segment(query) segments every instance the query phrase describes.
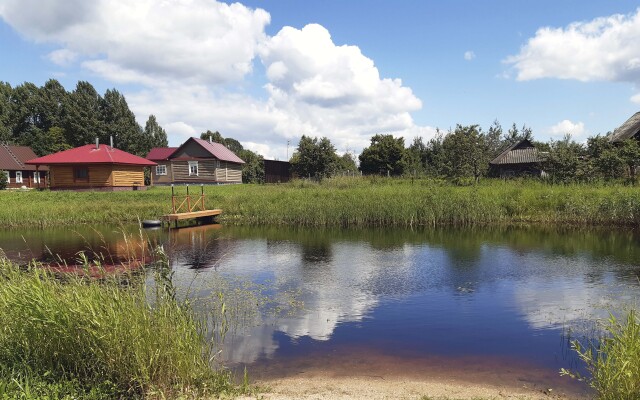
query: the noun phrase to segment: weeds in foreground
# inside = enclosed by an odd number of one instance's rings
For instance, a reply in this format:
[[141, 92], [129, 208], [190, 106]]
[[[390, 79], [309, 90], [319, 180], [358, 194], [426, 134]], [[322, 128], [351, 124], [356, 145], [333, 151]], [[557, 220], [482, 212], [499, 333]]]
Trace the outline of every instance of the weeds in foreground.
[[[121, 278], [115, 279], [107, 276], [99, 280], [85, 275], [66, 274], [62, 280], [52, 272], [33, 264], [21, 269], [3, 257], [0, 263], [0, 398], [83, 398], [98, 399], [116, 397], [171, 397], [185, 393], [203, 395], [235, 391], [229, 371], [211, 369], [211, 362], [214, 355], [212, 345], [206, 338], [206, 323], [199, 320], [187, 301], [176, 300], [165, 272], [161, 268], [151, 288], [146, 288], [143, 276], [132, 275], [125, 285]], [[166, 263], [166, 259], [159, 258], [159, 264]], [[148, 297], [150, 289], [155, 296]]]
[[572, 347], [576, 352], [581, 360], [585, 362], [590, 375], [588, 378], [564, 369], [561, 370], [561, 375], [567, 375], [577, 379], [586, 381], [596, 390], [599, 400], [635, 400], [640, 399], [640, 319], [635, 311], [630, 311], [627, 316], [626, 321], [622, 322], [611, 315], [605, 327], [605, 336], [596, 342], [590, 343], [586, 346], [577, 341], [572, 341]]

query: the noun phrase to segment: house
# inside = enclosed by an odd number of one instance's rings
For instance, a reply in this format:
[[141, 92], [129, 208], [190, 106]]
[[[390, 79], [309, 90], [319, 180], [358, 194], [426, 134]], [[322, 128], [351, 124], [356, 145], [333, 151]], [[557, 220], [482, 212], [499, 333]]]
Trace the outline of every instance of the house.
[[8, 180], [7, 188], [18, 188], [25, 187], [30, 188], [47, 187], [47, 174], [48, 168], [42, 168], [37, 171], [35, 166], [26, 164], [27, 161], [36, 157], [36, 155], [31, 148], [24, 146], [14, 146], [3, 144], [0, 147], [0, 168], [7, 176]]
[[27, 161], [28, 165], [35, 165], [37, 170], [43, 165], [48, 165], [50, 169], [50, 189], [55, 190], [101, 190], [106, 191], [129, 190], [137, 190], [146, 189], [144, 182], [144, 167], [156, 167], [156, 163], [112, 147], [107, 145], [101, 145], [96, 142], [96, 144], [90, 144]]
[[282, 183], [287, 182], [291, 180], [291, 166], [290, 162], [285, 161], [269, 160], [263, 160], [264, 164], [265, 179], [265, 183]]
[[636, 140], [640, 140], [640, 112], [637, 112], [621, 125], [621, 126], [614, 130], [613, 134], [609, 138], [610, 142], [614, 143], [618, 143], [631, 138], [635, 138]]
[[217, 184], [242, 183], [242, 166], [245, 162], [230, 150], [221, 144], [192, 137], [177, 148], [153, 148], [147, 156], [147, 160], [153, 161], [158, 164], [152, 171], [152, 182], [157, 185], [176, 184]]
[[510, 146], [494, 159], [490, 163], [490, 175], [502, 177], [529, 176], [539, 176], [543, 175], [542, 164], [544, 160], [544, 154], [538, 151], [532, 143], [527, 139], [523, 139]]

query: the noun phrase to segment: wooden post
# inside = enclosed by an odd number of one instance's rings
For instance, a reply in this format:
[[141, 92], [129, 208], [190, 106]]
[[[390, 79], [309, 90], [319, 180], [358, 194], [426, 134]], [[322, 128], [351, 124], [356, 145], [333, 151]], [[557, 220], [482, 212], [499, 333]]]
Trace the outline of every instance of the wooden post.
[[203, 211], [205, 210], [204, 197], [204, 186], [205, 185], [201, 184], [201, 210]]
[[171, 184], [172, 196], [172, 213], [176, 213], [175, 197], [174, 190], [174, 186], [175, 185]]
[[189, 186], [187, 183], [186, 187], [187, 197], [187, 212], [191, 212], [191, 205], [189, 193]]

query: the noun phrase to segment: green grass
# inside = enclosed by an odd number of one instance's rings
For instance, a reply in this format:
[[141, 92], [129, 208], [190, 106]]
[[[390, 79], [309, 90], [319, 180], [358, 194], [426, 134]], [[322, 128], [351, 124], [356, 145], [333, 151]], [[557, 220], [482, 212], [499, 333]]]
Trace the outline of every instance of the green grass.
[[97, 279], [81, 275], [58, 275], [35, 265], [21, 269], [4, 258], [0, 260], [0, 398], [107, 398], [204, 396], [236, 391], [230, 373], [224, 370], [213, 370], [211, 362], [215, 353], [212, 342], [207, 339], [207, 321], [198, 318], [188, 301], [176, 300], [162, 258], [152, 285], [146, 286], [144, 274]]
[[[616, 226], [637, 226], [640, 222], [640, 189], [619, 184], [603, 185], [552, 185], [534, 180], [485, 180], [475, 186], [457, 186], [438, 180], [418, 180], [386, 178], [356, 178], [333, 178], [319, 183], [297, 181], [280, 185], [250, 185], [210, 186], [205, 188], [207, 208], [223, 208], [222, 222], [245, 225], [281, 225], [327, 227], [363, 226], [370, 227], [386, 226], [406, 227], [448, 225], [458, 226], [533, 223]], [[5, 226], [40, 226], [69, 225], [86, 223], [97, 224], [134, 222], [139, 219], [156, 218], [170, 210], [170, 187], [154, 187], [142, 192], [45, 192], [0, 191], [0, 219]], [[199, 193], [199, 187], [192, 187], [192, 192]], [[185, 192], [182, 186], [178, 191]]]
[[583, 347], [578, 341], [573, 341], [572, 346], [582, 361], [586, 363], [590, 376], [583, 377], [566, 370], [561, 370], [561, 374], [585, 380], [594, 388], [599, 400], [635, 400], [640, 399], [640, 319], [636, 313], [631, 311], [624, 322], [619, 321], [612, 315], [605, 328], [605, 335], [596, 342]]

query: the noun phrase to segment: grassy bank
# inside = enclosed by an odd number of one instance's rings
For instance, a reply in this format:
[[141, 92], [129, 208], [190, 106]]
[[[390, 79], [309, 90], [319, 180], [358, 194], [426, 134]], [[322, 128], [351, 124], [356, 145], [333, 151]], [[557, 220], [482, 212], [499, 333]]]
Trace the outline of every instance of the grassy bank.
[[5, 259], [0, 259], [0, 381], [0, 398], [134, 398], [138, 397], [171, 398], [181, 395], [192, 397], [214, 395], [224, 391], [235, 391], [228, 372], [212, 370], [210, 363], [214, 353], [211, 344], [206, 337], [206, 329], [195, 315], [188, 302], [176, 300], [168, 288], [166, 279], [157, 278], [153, 287], [145, 286], [144, 276], [122, 276], [98, 280], [76, 275], [55, 276], [46, 270], [35, 266], [22, 270]]
[[[636, 187], [620, 185], [550, 185], [543, 182], [522, 180], [510, 181], [486, 180], [475, 186], [455, 186], [444, 181], [375, 178], [336, 178], [317, 183], [301, 181], [280, 185], [254, 185], [210, 186], [205, 188], [207, 208], [223, 208], [224, 214], [222, 220], [227, 223], [249, 225], [352, 226], [395, 226], [400, 227], [446, 225], [461, 226], [491, 224], [548, 223], [587, 225], [634, 226], [640, 224], [640, 190]], [[143, 192], [38, 192], [0, 191], [0, 219], [5, 226], [38, 226], [43, 227], [62, 224], [135, 222], [139, 219], [156, 218], [170, 210], [170, 187], [155, 187]], [[192, 192], [199, 192], [199, 188], [192, 188]]]

